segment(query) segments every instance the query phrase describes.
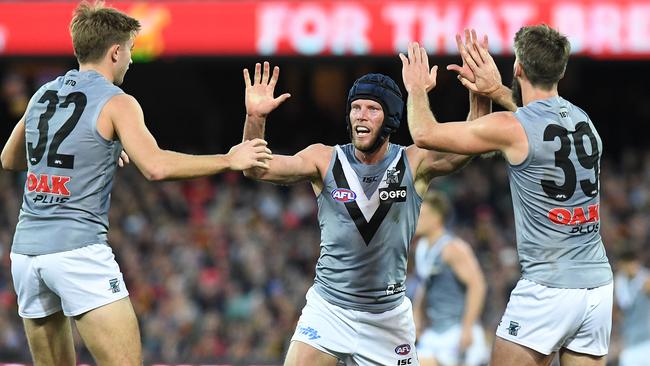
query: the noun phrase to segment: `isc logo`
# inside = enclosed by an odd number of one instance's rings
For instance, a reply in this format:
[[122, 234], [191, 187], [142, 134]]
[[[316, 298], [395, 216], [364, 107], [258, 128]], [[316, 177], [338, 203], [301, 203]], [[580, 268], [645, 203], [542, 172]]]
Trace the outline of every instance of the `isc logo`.
[[354, 191], [347, 189], [343, 188], [334, 189], [331, 193], [332, 198], [337, 201], [340, 202], [344, 203], [351, 202], [356, 200], [356, 194]]
[[407, 358], [409, 359], [402, 359], [397, 361], [397, 366], [401, 366], [410, 365], [412, 364], [412, 358]]

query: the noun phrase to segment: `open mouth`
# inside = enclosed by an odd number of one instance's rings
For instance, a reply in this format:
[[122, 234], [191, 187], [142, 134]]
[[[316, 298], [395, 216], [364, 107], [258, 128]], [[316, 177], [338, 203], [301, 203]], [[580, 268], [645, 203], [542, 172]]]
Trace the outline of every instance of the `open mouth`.
[[361, 137], [366, 136], [370, 134], [370, 129], [366, 127], [362, 126], [357, 126], [355, 129], [357, 136]]

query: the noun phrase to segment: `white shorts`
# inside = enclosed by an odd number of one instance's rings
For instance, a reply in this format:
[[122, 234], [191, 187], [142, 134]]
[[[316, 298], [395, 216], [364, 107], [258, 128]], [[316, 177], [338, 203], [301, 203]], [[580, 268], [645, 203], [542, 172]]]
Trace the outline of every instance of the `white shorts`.
[[487, 363], [489, 358], [489, 350], [483, 329], [480, 325], [474, 325], [472, 329], [472, 334], [473, 342], [465, 351], [463, 355], [459, 352], [459, 345], [462, 328], [462, 324], [455, 325], [443, 332], [437, 332], [430, 328], [425, 329], [418, 340], [417, 347], [418, 356], [423, 359], [425, 358], [434, 359], [443, 366], [450, 365], [457, 365], [476, 366]]
[[124, 283], [122, 274], [109, 245], [95, 244], [68, 251], [42, 255], [26, 255], [14, 253], [10, 254], [14, 287], [17, 294], [19, 315], [24, 318], [42, 318], [62, 310], [65, 316], [76, 316], [128, 296], [128, 292]]
[[624, 347], [619, 357], [619, 366], [647, 366], [649, 361], [648, 360], [650, 356], [650, 341], [646, 341], [641, 343], [633, 345], [628, 347]]
[[300, 341], [335, 357], [342, 361], [338, 364], [366, 366], [364, 365], [415, 365], [419, 365], [415, 348], [415, 328], [410, 300], [405, 297], [403, 303], [391, 310], [381, 313], [372, 313], [345, 309], [327, 302], [311, 287], [306, 296], [307, 301], [297, 325], [292, 341]]
[[496, 336], [532, 349], [547, 356], [563, 347], [575, 352], [597, 356], [607, 355], [612, 322], [613, 284], [590, 289], [571, 289], [547, 287], [525, 279], [521, 279], [511, 294], [509, 302], [496, 332]]

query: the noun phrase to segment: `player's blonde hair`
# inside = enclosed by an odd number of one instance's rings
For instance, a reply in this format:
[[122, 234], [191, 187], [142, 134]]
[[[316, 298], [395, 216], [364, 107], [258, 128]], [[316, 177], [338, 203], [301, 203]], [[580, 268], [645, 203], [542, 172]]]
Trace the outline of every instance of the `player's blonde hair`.
[[98, 62], [104, 57], [107, 51], [112, 45], [119, 44], [124, 44], [140, 30], [140, 25], [139, 21], [113, 8], [105, 7], [103, 1], [97, 1], [92, 4], [84, 0], [75, 9], [73, 18], [70, 24], [70, 28], [73, 44], [74, 52], [79, 63]]

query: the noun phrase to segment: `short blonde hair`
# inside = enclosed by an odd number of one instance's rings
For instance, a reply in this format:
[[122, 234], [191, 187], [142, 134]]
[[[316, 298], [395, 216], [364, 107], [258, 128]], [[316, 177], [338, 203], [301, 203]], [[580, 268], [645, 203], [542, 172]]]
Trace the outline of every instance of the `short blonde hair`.
[[75, 9], [73, 18], [70, 24], [70, 30], [73, 43], [74, 52], [79, 63], [97, 62], [101, 60], [112, 45], [117, 44], [124, 44], [140, 30], [140, 25], [139, 21], [113, 8], [105, 7], [103, 1], [98, 1], [92, 4], [84, 0]]

